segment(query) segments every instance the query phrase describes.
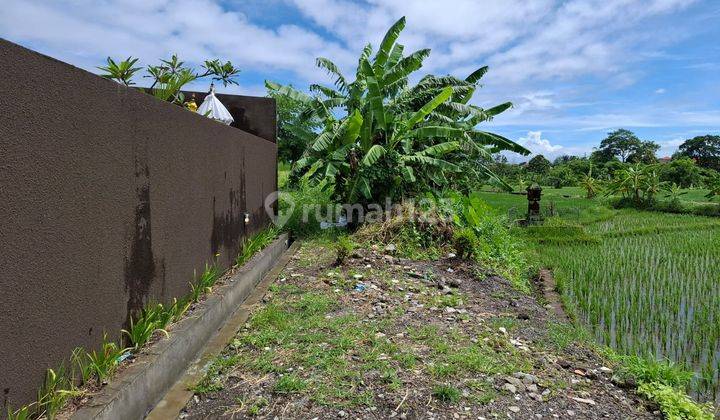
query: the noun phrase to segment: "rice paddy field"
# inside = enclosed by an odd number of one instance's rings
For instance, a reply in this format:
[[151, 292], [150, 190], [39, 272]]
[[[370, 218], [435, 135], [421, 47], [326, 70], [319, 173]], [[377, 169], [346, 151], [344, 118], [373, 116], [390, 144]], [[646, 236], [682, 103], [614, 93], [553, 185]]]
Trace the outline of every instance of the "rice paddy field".
[[[630, 209], [610, 210], [597, 201], [584, 199], [574, 194], [549, 195], [544, 198], [555, 200], [558, 207], [570, 208], [574, 205], [577, 210], [564, 220], [551, 220], [545, 236], [542, 229], [528, 230], [523, 233], [543, 244], [536, 249], [542, 265], [552, 268], [567, 309], [586, 325], [600, 343], [612, 347], [620, 353], [666, 359], [682, 365], [696, 374], [691, 392], [700, 400], [720, 402], [720, 219], [697, 216], [638, 211]], [[523, 204], [524, 197], [484, 192], [484, 199], [502, 211]], [[565, 240], [560, 240], [563, 232], [567, 232]]]

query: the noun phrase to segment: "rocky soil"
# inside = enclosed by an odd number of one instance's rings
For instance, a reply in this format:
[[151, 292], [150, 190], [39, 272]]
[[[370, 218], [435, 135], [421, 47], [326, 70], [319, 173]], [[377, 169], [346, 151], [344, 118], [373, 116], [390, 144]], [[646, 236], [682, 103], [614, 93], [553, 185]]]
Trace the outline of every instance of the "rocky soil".
[[613, 368], [579, 338], [578, 330], [559, 318], [551, 306], [545, 307], [535, 297], [516, 291], [506, 280], [451, 255], [438, 261], [418, 261], [396, 258], [394, 247], [359, 250], [337, 267], [329, 244], [311, 242], [304, 244], [256, 309], [250, 321], [209, 369], [180, 418], [305, 418], [490, 419], [497, 418], [530, 419], [658, 418], [660, 414], [613, 377]]

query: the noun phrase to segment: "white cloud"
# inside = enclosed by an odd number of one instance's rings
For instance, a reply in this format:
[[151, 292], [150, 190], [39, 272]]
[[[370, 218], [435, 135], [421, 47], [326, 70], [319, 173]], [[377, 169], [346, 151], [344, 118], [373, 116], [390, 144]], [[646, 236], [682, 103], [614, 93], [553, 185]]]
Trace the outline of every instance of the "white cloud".
[[662, 94], [666, 93], [666, 89], [662, 88], [660, 88], [653, 91], [657, 94]]
[[225, 10], [216, 0], [107, 0], [101, 4], [88, 0], [50, 2], [49, 1], [7, 1], [0, 16], [0, 34], [8, 39], [38, 44], [44, 52], [91, 70], [100, 63], [99, 57], [114, 56], [126, 57], [132, 55], [147, 63], [177, 52], [186, 61], [197, 63], [204, 59], [216, 57], [229, 60], [240, 67], [264, 71], [289, 71], [306, 80], [314, 79], [318, 75], [313, 59], [320, 55], [329, 55], [342, 64], [355, 59], [346, 49], [335, 42], [330, 41], [310, 30], [289, 24], [270, 29], [252, 23], [242, 13]]
[[553, 145], [549, 140], [542, 138], [542, 131], [528, 131], [526, 137], [521, 137], [519, 140], [520, 143], [534, 154], [542, 154], [546, 156], [555, 156], [563, 151], [564, 147], [560, 145]]

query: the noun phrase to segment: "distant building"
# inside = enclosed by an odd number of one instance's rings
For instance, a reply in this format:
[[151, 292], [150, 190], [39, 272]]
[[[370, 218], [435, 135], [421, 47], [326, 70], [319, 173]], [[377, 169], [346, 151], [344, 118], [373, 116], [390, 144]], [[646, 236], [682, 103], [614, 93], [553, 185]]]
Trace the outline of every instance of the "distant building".
[[659, 163], [669, 163], [672, 159], [671, 157], [667, 157], [667, 156], [658, 159]]

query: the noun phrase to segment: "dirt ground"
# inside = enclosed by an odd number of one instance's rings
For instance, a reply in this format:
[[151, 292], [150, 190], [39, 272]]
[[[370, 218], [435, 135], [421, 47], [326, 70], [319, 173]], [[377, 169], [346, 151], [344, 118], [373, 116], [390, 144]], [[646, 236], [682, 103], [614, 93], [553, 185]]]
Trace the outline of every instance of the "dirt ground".
[[393, 248], [372, 247], [356, 251], [339, 266], [334, 265], [335, 256], [326, 243], [310, 242], [303, 245], [254, 312], [248, 323], [210, 367], [205, 378], [194, 388], [195, 394], [180, 418], [319, 418], [477, 419], [606, 418], [616, 419], [659, 418], [658, 412], [613, 377], [613, 369], [581, 339], [581, 332], [558, 317], [553, 309], [532, 296], [515, 290], [507, 281], [475, 265], [450, 256], [438, 261], [417, 261], [395, 258]]

